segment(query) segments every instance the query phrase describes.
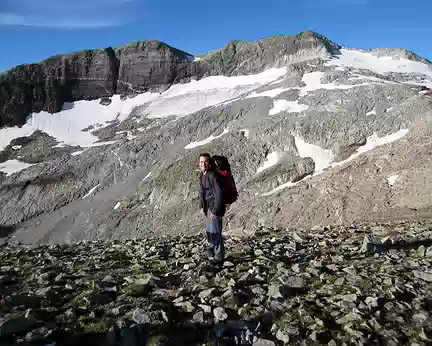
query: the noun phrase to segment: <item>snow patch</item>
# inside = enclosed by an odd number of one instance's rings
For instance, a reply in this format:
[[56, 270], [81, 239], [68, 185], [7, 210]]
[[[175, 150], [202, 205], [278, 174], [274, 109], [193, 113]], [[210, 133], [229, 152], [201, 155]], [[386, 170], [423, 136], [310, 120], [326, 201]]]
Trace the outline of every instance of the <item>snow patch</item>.
[[376, 115], [377, 113], [376, 114], [376, 110], [374, 107], [372, 110], [366, 113], [366, 115], [369, 115], [367, 116], [372, 115]]
[[273, 106], [273, 108], [269, 110], [269, 115], [274, 115], [284, 111], [286, 111], [290, 113], [299, 113], [305, 111], [309, 109], [309, 106], [303, 104], [299, 104], [298, 101], [289, 101], [281, 99], [279, 100], [275, 100]]
[[92, 194], [100, 185], [101, 184], [97, 184], [97, 185], [90, 189], [89, 192], [81, 199], [84, 199]]
[[259, 173], [277, 164], [279, 160], [280, 156], [280, 154], [277, 154], [279, 153], [275, 151], [267, 155], [266, 160], [263, 164], [263, 165], [258, 168], [256, 173], [258, 174]]
[[[302, 81], [307, 85], [301, 88], [300, 96], [305, 96], [308, 92], [321, 89], [329, 90], [342, 89], [350, 89], [359, 86], [357, 85], [338, 85], [331, 83], [323, 84], [320, 79], [326, 74], [323, 72], [317, 71], [315, 72], [307, 73], [303, 75]], [[366, 84], [361, 84], [364, 85]]]
[[399, 175], [394, 175], [387, 177], [388, 184], [391, 186], [393, 186], [398, 179], [399, 179]]
[[196, 141], [192, 142], [185, 146], [185, 149], [191, 149], [196, 147], [205, 145], [216, 139], [221, 137], [229, 132], [229, 128], [225, 128], [221, 134], [216, 136], [212, 135], [211, 134], [208, 138], [201, 141]]
[[141, 112], [149, 118], [159, 118], [174, 115], [179, 117], [194, 113], [204, 108], [217, 105], [236, 98], [257, 88], [281, 77], [286, 73], [286, 68], [272, 68], [261, 73], [253, 75], [237, 76], [230, 77], [222, 76], [211, 76], [197, 81], [193, 80], [189, 83], [173, 85], [170, 89], [160, 94], [158, 98], [152, 101], [148, 107]]
[[113, 209], [116, 210], [120, 207], [121, 203], [122, 202], [117, 202]]
[[22, 148], [22, 145], [15, 145], [13, 146], [12, 147], [13, 150], [18, 150]]
[[262, 92], [254, 92], [247, 96], [246, 99], [260, 97], [268, 97], [273, 98], [286, 91], [292, 89], [290, 88], [278, 88], [270, 90], [269, 90]]
[[299, 154], [301, 158], [307, 157], [311, 157], [315, 163], [315, 170], [314, 175], [321, 173], [324, 169], [330, 166], [334, 159], [334, 156], [331, 150], [323, 149], [316, 145], [305, 142], [301, 137], [295, 136], [295, 143]]
[[83, 150], [79, 151], [76, 151], [71, 153], [72, 156], [76, 156], [81, 154], [85, 151]]
[[363, 52], [354, 50], [340, 49], [341, 54], [326, 63], [327, 66], [347, 66], [356, 68], [365, 69], [381, 74], [389, 72], [410, 73], [418, 73], [426, 75], [431, 79], [430, 83], [432, 86], [432, 68], [425, 64], [417, 61], [413, 61], [406, 59], [398, 59], [386, 56], [379, 57], [369, 52]]
[[330, 166], [335, 167], [340, 166], [354, 159], [359, 156], [363, 153], [370, 151], [380, 146], [391, 143], [404, 137], [409, 131], [408, 129], [402, 129], [394, 133], [387, 135], [383, 137], [378, 137], [375, 133], [371, 136], [367, 138], [366, 144], [358, 148], [357, 151], [345, 160], [339, 162], [335, 162]]
[[149, 172], [142, 180], [143, 181], [147, 180], [151, 175], [153, 173]]
[[0, 163], [0, 171], [4, 172], [7, 176], [11, 176], [11, 175], [27, 168], [34, 165], [35, 164], [31, 164], [12, 159], [13, 160], [8, 160], [2, 163]]
[[275, 193], [283, 189], [288, 188], [289, 188], [298, 184], [298, 182], [292, 183], [294, 182], [289, 182], [285, 183], [266, 193], [263, 193], [263, 196], [267, 196]]

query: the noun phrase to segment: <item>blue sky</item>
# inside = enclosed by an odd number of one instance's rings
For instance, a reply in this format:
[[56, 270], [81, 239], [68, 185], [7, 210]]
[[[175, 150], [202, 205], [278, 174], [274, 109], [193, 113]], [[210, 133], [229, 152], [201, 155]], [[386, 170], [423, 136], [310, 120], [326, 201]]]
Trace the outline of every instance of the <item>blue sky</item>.
[[37, 62], [52, 55], [87, 49], [110, 46], [114, 47], [138, 40], [157, 39], [193, 54], [201, 54], [223, 46], [233, 39], [252, 41], [264, 37], [281, 34], [292, 35], [308, 29], [319, 32], [339, 44], [366, 49], [380, 47], [403, 47], [432, 60], [432, 22], [430, 18], [432, 13], [432, 0], [409, 1], [403, 0], [221, 0], [214, 1], [142, 0], [0, 0], [0, 72], [19, 64]]

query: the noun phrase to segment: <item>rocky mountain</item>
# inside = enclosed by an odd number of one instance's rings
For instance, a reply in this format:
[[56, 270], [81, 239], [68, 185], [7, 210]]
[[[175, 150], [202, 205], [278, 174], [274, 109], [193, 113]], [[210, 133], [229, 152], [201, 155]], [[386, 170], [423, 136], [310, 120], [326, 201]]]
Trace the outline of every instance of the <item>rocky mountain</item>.
[[431, 191], [432, 70], [430, 62], [402, 49], [380, 49], [368, 51], [344, 48], [315, 33], [305, 32], [292, 37], [274, 37], [251, 43], [234, 41], [221, 49], [199, 58], [156, 41], [142, 42], [118, 48], [83, 52], [52, 58], [38, 64], [16, 67], [1, 77], [0, 86], [0, 175], [0, 222], [3, 238], [28, 243], [72, 243], [82, 240], [99, 240], [186, 234], [203, 231], [197, 203], [197, 158], [200, 152], [220, 153], [229, 156], [240, 193], [239, 200], [228, 210], [225, 229], [228, 235], [249, 235], [265, 227], [283, 228], [343, 225], [359, 222], [431, 217]]
[[[198, 64], [193, 63], [194, 57], [159, 41], [141, 41], [115, 49], [111, 48], [84, 51], [50, 58], [38, 64], [18, 66], [0, 77], [0, 91], [2, 95], [0, 106], [0, 126], [23, 125], [29, 113], [43, 110], [53, 113], [61, 111], [64, 103], [79, 100], [88, 100], [111, 96], [115, 94], [134, 94], [152, 90], [162, 90], [169, 87], [173, 84], [188, 81], [192, 78], [200, 78], [217, 75], [227, 76], [259, 72], [271, 66], [284, 64], [293, 59], [302, 59], [301, 55], [307, 54], [325, 55], [332, 50], [331, 44], [316, 34], [307, 32], [295, 37], [279, 37], [262, 40], [253, 45], [243, 42], [233, 42], [220, 51], [215, 52], [209, 57]], [[253, 55], [258, 58], [249, 61]]]

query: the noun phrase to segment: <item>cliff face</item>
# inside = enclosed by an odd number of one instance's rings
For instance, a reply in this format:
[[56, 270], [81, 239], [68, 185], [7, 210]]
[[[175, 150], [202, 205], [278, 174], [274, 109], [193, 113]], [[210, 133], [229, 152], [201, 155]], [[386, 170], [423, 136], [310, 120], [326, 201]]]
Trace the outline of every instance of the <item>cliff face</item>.
[[60, 111], [65, 102], [86, 99], [92, 99], [104, 96], [111, 96], [116, 90], [116, 85], [118, 65], [118, 61], [112, 48], [108, 48], [103, 50], [85, 51], [68, 55], [59, 55], [46, 60], [38, 64], [25, 65], [19, 66], [7, 72], [0, 80], [0, 126], [22, 125], [30, 112], [37, 112], [44, 110], [53, 113]]
[[174, 79], [176, 66], [190, 61], [190, 56], [159, 42], [151, 41], [123, 47], [116, 50], [111, 48], [89, 51], [84, 51], [67, 55], [61, 55], [50, 58], [38, 64], [24, 65], [16, 67], [0, 77], [0, 127], [5, 126], [23, 125], [29, 113], [43, 110], [53, 113], [60, 111], [64, 103], [80, 100], [86, 100], [109, 96], [117, 92], [129, 93], [134, 92], [143, 92], [156, 85], [169, 85]]
[[281, 36], [260, 40], [254, 43], [234, 41], [222, 49], [214, 52], [197, 61], [189, 54], [158, 41], [141, 41], [114, 49], [110, 48], [83, 51], [66, 55], [59, 55], [36, 64], [18, 66], [0, 77], [0, 127], [22, 125], [29, 114], [43, 110], [53, 113], [60, 111], [65, 102], [94, 99], [118, 94], [134, 94], [151, 90], [161, 90], [175, 83], [180, 83], [191, 79], [219, 75], [227, 76], [262, 72], [268, 68], [287, 65], [285, 63], [302, 61], [312, 57], [323, 58], [333, 53], [337, 47], [322, 36], [311, 32], [306, 32], [292, 37]]
[[158, 41], [142, 41], [115, 49], [115, 53], [119, 61], [119, 65], [117, 85], [117, 93], [130, 93], [143, 92], [153, 89], [167, 86], [173, 83], [177, 76], [177, 71], [184, 66], [190, 65], [193, 60], [193, 56]]

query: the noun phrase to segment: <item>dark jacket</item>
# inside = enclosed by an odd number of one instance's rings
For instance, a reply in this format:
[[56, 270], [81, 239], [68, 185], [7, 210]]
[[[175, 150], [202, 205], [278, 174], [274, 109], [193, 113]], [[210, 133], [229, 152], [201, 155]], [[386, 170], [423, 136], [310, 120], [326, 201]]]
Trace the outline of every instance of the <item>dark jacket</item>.
[[207, 174], [200, 174], [199, 190], [200, 203], [200, 207], [206, 212], [210, 211], [215, 216], [223, 217], [225, 213], [225, 205], [223, 202], [223, 196], [221, 186], [217, 174], [213, 171], [207, 171]]

